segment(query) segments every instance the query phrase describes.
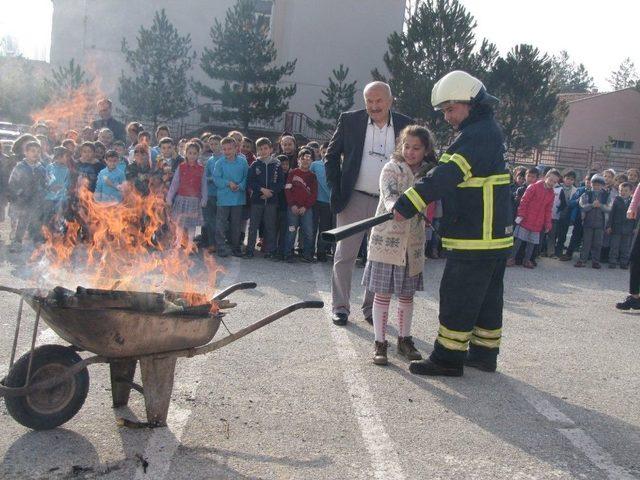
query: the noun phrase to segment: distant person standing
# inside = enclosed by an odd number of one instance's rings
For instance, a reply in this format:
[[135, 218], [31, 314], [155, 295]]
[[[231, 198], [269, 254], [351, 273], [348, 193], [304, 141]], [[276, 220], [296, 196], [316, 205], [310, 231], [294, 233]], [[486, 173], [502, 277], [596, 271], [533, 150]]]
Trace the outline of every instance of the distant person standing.
[[125, 127], [124, 124], [118, 121], [112, 117], [112, 101], [106, 97], [97, 102], [98, 112], [100, 118], [93, 121], [91, 127], [95, 130], [99, 130], [103, 128], [108, 128], [112, 132], [115, 139], [117, 140], [126, 141]]
[[[331, 207], [336, 216], [336, 223], [338, 227], [373, 216], [376, 211], [379, 199], [379, 178], [383, 167], [389, 160], [396, 147], [395, 143], [400, 131], [414, 121], [410, 118], [392, 111], [393, 98], [389, 85], [382, 82], [371, 82], [364, 88], [365, 109], [341, 113], [336, 130], [330, 142], [326, 155], [326, 165], [327, 182], [331, 190]], [[350, 311], [350, 298], [352, 275], [357, 255], [365, 232], [349, 237], [339, 242], [336, 247], [332, 277], [332, 320], [335, 325], [346, 325]], [[373, 293], [366, 291], [362, 309], [366, 321], [372, 325]]]

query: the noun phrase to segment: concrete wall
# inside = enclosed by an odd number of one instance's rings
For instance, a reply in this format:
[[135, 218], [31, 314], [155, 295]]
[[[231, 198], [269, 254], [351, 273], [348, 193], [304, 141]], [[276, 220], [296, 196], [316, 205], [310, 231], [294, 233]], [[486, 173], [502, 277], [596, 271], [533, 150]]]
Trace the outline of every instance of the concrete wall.
[[603, 94], [575, 101], [569, 103], [569, 112], [559, 132], [558, 139], [558, 146], [577, 148], [588, 148], [592, 146], [598, 148], [606, 144], [610, 138], [634, 142], [633, 148], [629, 153], [640, 153], [640, 92], [633, 89], [625, 89], [620, 91]]
[[[272, 18], [272, 37], [278, 50], [279, 62], [297, 59], [297, 66], [293, 76], [283, 80], [298, 84], [297, 94], [290, 102], [289, 111], [301, 112], [316, 118], [314, 106], [326, 86], [332, 69], [342, 63], [350, 68], [350, 80], [357, 80], [356, 108], [362, 106], [362, 88], [371, 78], [370, 71], [377, 67], [384, 71], [383, 55], [386, 51], [386, 40], [390, 33], [402, 29], [405, 0], [275, 0]], [[66, 63], [72, 58], [81, 63], [91, 75], [99, 78], [102, 91], [117, 101], [117, 86], [121, 71], [126, 68], [120, 46], [124, 36], [131, 45], [135, 45], [135, 37], [141, 25], [150, 26], [155, 11], [164, 7], [169, 19], [182, 35], [190, 32], [194, 49], [199, 53], [210, 44], [209, 30], [215, 18], [223, 20], [227, 9], [234, 4], [235, 0], [184, 0], [180, 2], [167, 2], [147, 0], [53, 0], [54, 6], [51, 51], [51, 62], [54, 66]], [[194, 79], [210, 82], [201, 70], [198, 59], [192, 73]]]

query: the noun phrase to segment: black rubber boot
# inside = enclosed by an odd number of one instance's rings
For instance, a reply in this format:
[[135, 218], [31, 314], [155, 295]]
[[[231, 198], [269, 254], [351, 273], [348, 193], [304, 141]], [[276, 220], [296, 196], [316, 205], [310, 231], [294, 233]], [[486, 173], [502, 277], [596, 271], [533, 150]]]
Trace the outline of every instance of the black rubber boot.
[[435, 363], [430, 359], [425, 359], [423, 360], [413, 361], [410, 363], [409, 370], [412, 374], [431, 376], [440, 376], [459, 377], [463, 375], [463, 367], [461, 366], [457, 367], [444, 365]]

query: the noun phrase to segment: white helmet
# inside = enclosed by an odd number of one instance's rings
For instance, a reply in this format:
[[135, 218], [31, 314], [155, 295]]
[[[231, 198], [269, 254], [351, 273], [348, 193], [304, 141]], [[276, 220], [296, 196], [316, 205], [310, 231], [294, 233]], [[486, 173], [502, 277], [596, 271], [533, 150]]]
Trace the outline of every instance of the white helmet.
[[454, 102], [459, 103], [471, 103], [492, 105], [500, 101], [495, 97], [488, 94], [484, 85], [480, 80], [463, 71], [458, 70], [448, 73], [443, 77], [433, 86], [431, 97], [431, 103], [436, 110], [441, 109], [445, 104]]

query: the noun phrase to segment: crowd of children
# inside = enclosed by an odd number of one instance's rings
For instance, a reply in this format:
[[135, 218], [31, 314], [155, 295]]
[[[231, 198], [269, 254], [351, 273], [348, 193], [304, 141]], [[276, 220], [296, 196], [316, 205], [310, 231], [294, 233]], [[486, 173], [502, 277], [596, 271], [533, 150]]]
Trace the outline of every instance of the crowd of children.
[[11, 224], [10, 251], [20, 251], [27, 237], [35, 243], [43, 241], [43, 228], [64, 228], [64, 222], [73, 217], [81, 184], [87, 188], [97, 202], [122, 203], [127, 184], [142, 196], [157, 194], [164, 196], [168, 214], [176, 232], [175, 243], [196, 252], [199, 246], [221, 257], [232, 255], [249, 259], [254, 257], [258, 248], [263, 257], [290, 262], [326, 261], [331, 247], [322, 241], [319, 233], [333, 226], [333, 216], [329, 207], [330, 193], [324, 172], [323, 155], [328, 145], [312, 142], [300, 149], [294, 136], [284, 133], [275, 145], [265, 136], [254, 142], [239, 131], [231, 131], [225, 137], [207, 132], [195, 138], [172, 139], [168, 126], [160, 125], [152, 136], [138, 121], [126, 125], [127, 143], [115, 140], [113, 132], [106, 128], [84, 127], [80, 133], [70, 130], [57, 140], [45, 123], [39, 123], [33, 127], [33, 134], [24, 134], [13, 143], [11, 155], [0, 158], [0, 206], [3, 216], [7, 205]]
[[576, 171], [568, 170], [561, 173], [556, 169], [539, 167], [518, 167], [513, 170], [514, 182], [512, 188], [514, 209], [515, 239], [513, 254], [508, 262], [508, 266], [519, 264], [526, 268], [536, 268], [536, 257], [548, 257], [567, 262], [573, 260], [574, 253], [580, 252], [574, 266], [579, 268], [587, 266], [590, 261], [593, 268], [600, 269], [603, 262], [607, 262], [610, 269], [620, 268], [625, 270], [629, 268], [631, 244], [636, 226], [636, 218], [628, 218], [632, 196], [638, 185], [640, 174], [639, 169], [632, 168], [624, 173], [617, 173], [610, 168], [601, 172], [593, 170], [586, 174], [581, 185], [576, 187]]

